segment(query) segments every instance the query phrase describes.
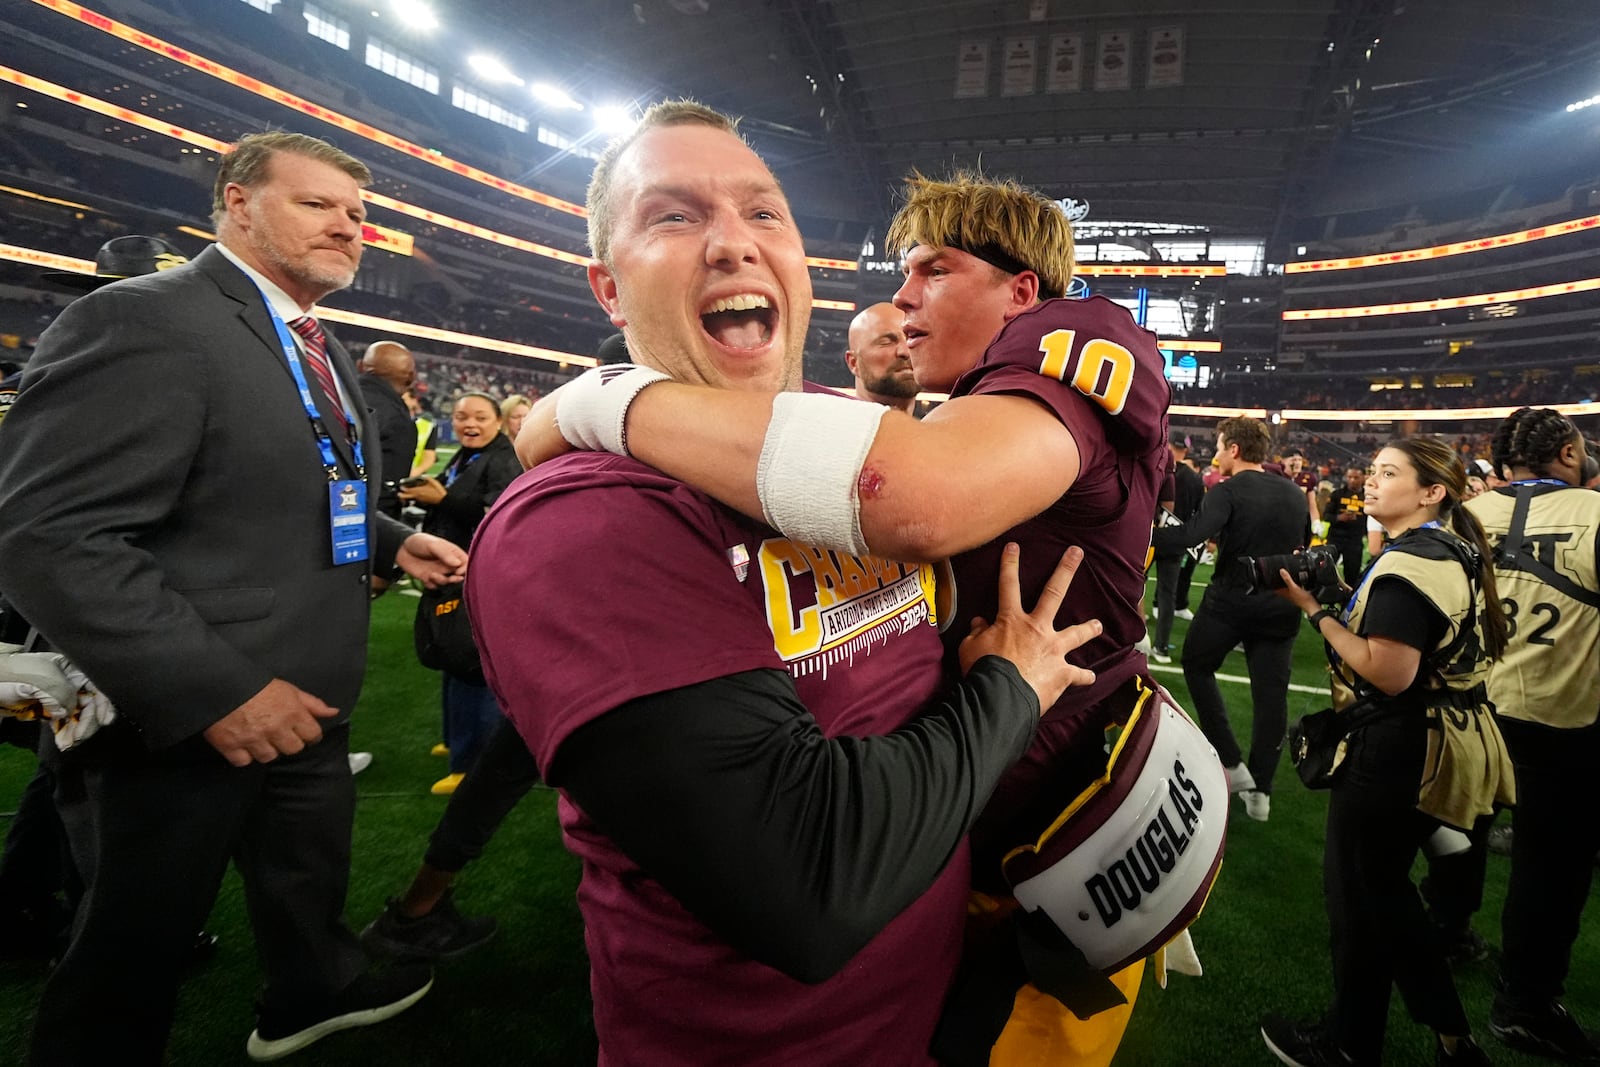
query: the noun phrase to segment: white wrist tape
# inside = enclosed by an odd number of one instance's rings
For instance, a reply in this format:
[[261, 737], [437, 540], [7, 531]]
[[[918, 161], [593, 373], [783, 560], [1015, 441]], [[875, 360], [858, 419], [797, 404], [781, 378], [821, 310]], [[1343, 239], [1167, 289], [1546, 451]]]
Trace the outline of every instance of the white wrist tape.
[[556, 421], [563, 436], [574, 448], [629, 456], [626, 444], [626, 417], [629, 406], [643, 389], [657, 382], [668, 380], [668, 376], [652, 369], [630, 364], [618, 364], [591, 368], [557, 392]]
[[878, 404], [831, 395], [788, 392], [774, 398], [772, 415], [757, 466], [757, 491], [768, 523], [790, 538], [814, 546], [844, 550], [860, 556], [869, 553], [860, 528], [857, 486], [862, 468], [886, 409]]

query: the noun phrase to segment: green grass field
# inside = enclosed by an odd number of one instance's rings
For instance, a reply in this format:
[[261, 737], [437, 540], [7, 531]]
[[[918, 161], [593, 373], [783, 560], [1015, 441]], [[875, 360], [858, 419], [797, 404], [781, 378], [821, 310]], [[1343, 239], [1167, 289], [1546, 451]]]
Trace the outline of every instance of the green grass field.
[[[457, 891], [462, 910], [499, 916], [498, 938], [479, 953], [440, 968], [435, 989], [415, 1009], [380, 1027], [333, 1036], [289, 1061], [309, 1065], [375, 1064], [578, 1065], [595, 1062], [581, 927], [574, 902], [578, 865], [560, 846], [551, 791], [540, 788], [513, 813], [483, 859], [464, 874]], [[1312, 1015], [1321, 1009], [1330, 989], [1320, 870], [1326, 795], [1303, 790], [1287, 766], [1280, 772], [1270, 823], [1253, 823], [1234, 805], [1227, 856], [1217, 887], [1193, 935], [1207, 974], [1198, 979], [1175, 975], [1164, 992], [1147, 978], [1117, 1062], [1120, 1066], [1274, 1064], [1256, 1034], [1257, 1019], [1266, 1010]], [[376, 604], [367, 685], [352, 727], [354, 746], [375, 752], [375, 763], [361, 776], [348, 920], [359, 929], [409, 880], [445, 801], [427, 793], [445, 764], [427, 753], [439, 734], [438, 677], [416, 665], [410, 643], [412, 599], [390, 594]], [[252, 1020], [257, 972], [237, 878], [230, 874], [207, 928], [223, 937], [217, 957], [185, 985], [170, 1049], [170, 1062], [183, 1067], [247, 1062], [243, 1050]], [[19, 1061], [44, 972], [43, 965], [0, 963], [0, 1064]], [[1568, 1001], [1594, 1026], [1600, 1022], [1600, 906], [1592, 902], [1571, 975]], [[1485, 1031], [1494, 971], [1492, 961], [1461, 970], [1456, 978], [1471, 1019], [1497, 1064], [1541, 1064], [1498, 1047]], [[1295, 684], [1311, 690], [1291, 692], [1291, 717], [1326, 706], [1321, 647], [1307, 629], [1297, 644]], [[1410, 1021], [1397, 997], [1392, 1008], [1387, 1063], [1431, 1065], [1434, 1056], [1425, 1030]], [[10, 810], [32, 769], [31, 755], [0, 748], [0, 810]], [[1485, 907], [1477, 929], [1496, 944], [1508, 861], [1491, 855]], [[1223, 683], [1241, 737], [1248, 737], [1248, 688]], [[1181, 701], [1186, 691], [1176, 664], [1155, 669]], [[1243, 678], [1243, 656], [1234, 653], [1222, 673]], [[1173, 644], [1180, 645], [1186, 624], [1178, 621]]]

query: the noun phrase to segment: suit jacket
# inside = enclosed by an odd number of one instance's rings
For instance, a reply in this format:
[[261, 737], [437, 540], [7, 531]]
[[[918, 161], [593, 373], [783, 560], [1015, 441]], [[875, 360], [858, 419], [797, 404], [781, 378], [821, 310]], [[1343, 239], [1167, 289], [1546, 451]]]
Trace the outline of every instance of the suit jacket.
[[[212, 247], [186, 266], [109, 285], [72, 303], [42, 336], [5, 427], [0, 459], [0, 588], [49, 640], [80, 666], [115, 703], [123, 720], [88, 743], [113, 752], [135, 739], [156, 751], [183, 742], [208, 752], [200, 733], [278, 676], [349, 714], [357, 698], [365, 663], [371, 564], [332, 565], [328, 478], [263, 298], [250, 279]], [[409, 530], [373, 515], [369, 491], [370, 555], [390, 561]], [[330, 337], [329, 357], [349, 396], [361, 396], [349, 355]], [[349, 443], [335, 439], [342, 477], [355, 477]], [[358, 434], [377, 449], [363, 404], [355, 404]]]
[[[397, 496], [398, 481], [409, 475], [418, 440], [418, 430], [400, 394], [387, 382], [371, 374], [359, 374], [360, 395], [372, 420], [376, 444], [369, 440], [364, 444], [378, 511], [398, 519], [403, 508]], [[379, 460], [375, 469], [373, 460]]]

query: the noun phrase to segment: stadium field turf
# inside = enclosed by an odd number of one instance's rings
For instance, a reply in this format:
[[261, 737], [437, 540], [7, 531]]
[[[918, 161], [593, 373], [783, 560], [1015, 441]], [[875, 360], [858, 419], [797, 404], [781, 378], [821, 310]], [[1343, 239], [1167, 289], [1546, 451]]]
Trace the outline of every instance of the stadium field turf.
[[[464, 912], [498, 916], [500, 933], [485, 949], [440, 968], [435, 988], [416, 1008], [378, 1027], [331, 1036], [289, 1061], [309, 1066], [357, 1064], [581, 1065], [595, 1062], [581, 926], [573, 897], [579, 867], [560, 845], [553, 792], [540, 787], [512, 814], [484, 857], [458, 882], [457, 901]], [[1272, 1064], [1256, 1030], [1259, 1016], [1268, 1011], [1314, 1016], [1329, 996], [1327, 934], [1320, 873], [1326, 795], [1304, 790], [1287, 765], [1280, 770], [1269, 823], [1252, 823], [1236, 803], [1230, 817], [1228, 851], [1215, 892], [1193, 932], [1206, 975], [1198, 979], [1174, 974], [1163, 991], [1147, 976], [1117, 1060], [1119, 1067]], [[367, 684], [353, 723], [353, 747], [374, 752], [374, 764], [361, 775], [348, 918], [357, 930], [409, 881], [445, 801], [427, 790], [446, 768], [427, 752], [439, 735], [438, 678], [417, 664], [410, 645], [414, 599], [392, 592], [375, 603]], [[217, 954], [183, 987], [168, 1060], [181, 1067], [244, 1063], [258, 975], [237, 876], [230, 871], [207, 928], [222, 937]], [[42, 963], [0, 962], [0, 1062], [19, 1062], [45, 970]], [[1600, 1025], [1600, 905], [1592, 897], [1569, 981], [1568, 1002], [1589, 1026]], [[1492, 958], [1457, 971], [1457, 984], [1479, 1037], [1498, 1065], [1544, 1063], [1507, 1051], [1486, 1034], [1495, 970]], [[1327, 705], [1321, 643], [1305, 629], [1296, 648], [1290, 719]], [[1391, 1008], [1386, 1063], [1431, 1065], [1434, 1054], [1426, 1030], [1409, 1020], [1397, 996]], [[1478, 931], [1495, 945], [1509, 861], [1492, 854]], [[0, 811], [10, 811], [33, 768], [30, 754], [0, 747]], [[1249, 733], [1248, 686], [1225, 681], [1223, 688], [1241, 738]], [[1177, 662], [1154, 670], [1180, 701], [1187, 702], [1180, 668]], [[1222, 674], [1244, 678], [1243, 656], [1235, 652]], [[1188, 624], [1179, 620], [1173, 635], [1177, 650]]]

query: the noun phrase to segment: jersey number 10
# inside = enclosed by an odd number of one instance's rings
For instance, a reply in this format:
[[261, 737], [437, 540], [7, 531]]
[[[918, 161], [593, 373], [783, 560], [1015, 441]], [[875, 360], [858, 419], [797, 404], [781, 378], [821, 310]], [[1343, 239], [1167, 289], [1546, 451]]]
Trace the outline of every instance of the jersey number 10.
[[1136, 359], [1126, 347], [1104, 338], [1094, 337], [1086, 340], [1080, 348], [1076, 344], [1076, 330], [1057, 329], [1041, 337], [1039, 348], [1044, 357], [1040, 365], [1039, 374], [1063, 381], [1098, 404], [1113, 416], [1121, 414], [1131, 391]]

